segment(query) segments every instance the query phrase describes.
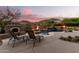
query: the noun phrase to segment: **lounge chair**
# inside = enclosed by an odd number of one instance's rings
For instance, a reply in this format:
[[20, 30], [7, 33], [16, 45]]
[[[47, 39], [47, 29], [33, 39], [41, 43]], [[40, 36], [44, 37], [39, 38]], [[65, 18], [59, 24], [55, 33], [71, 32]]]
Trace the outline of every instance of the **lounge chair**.
[[8, 45], [11, 40], [12, 40], [13, 43], [12, 48], [15, 46], [15, 42], [18, 40], [22, 40], [21, 39], [25, 40], [26, 44], [27, 43], [27, 39], [24, 38], [28, 36], [23, 35], [17, 36], [13, 31], [9, 31], [11, 36], [8, 43]]
[[41, 42], [41, 38], [44, 36], [38, 36], [40, 35], [36, 36], [35, 37], [34, 31], [30, 30], [29, 32], [28, 30], [29, 40], [32, 40], [33, 42], [33, 48], [35, 46], [36, 42]]

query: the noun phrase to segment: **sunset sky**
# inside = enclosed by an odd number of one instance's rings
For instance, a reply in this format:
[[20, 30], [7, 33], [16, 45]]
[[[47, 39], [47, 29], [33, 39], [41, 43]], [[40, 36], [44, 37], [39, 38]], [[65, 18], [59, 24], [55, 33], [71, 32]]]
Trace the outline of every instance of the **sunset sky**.
[[[59, 17], [59, 16], [62, 17], [79, 17], [79, 7], [77, 6], [9, 6], [9, 8], [16, 9], [22, 10], [21, 11], [22, 16], [23, 15], [27, 15], [25, 16], [29, 15], [36, 15], [36, 17], [36, 18], [35, 17], [35, 16], [32, 16], [31, 19], [35, 19], [38, 19], [38, 17]], [[6, 7], [0, 7], [0, 9], [4, 8]], [[39, 18], [40, 19], [42, 18]], [[35, 21], [36, 20], [34, 20], [34, 21]], [[33, 17], [33, 18], [32, 18], [32, 17]]]
[[19, 9], [23, 11], [22, 13], [25, 14], [31, 14], [38, 15], [46, 17], [55, 17], [59, 16], [68, 17], [79, 17], [79, 7], [77, 6], [18, 6], [14, 7], [16, 6], [12, 7], [12, 6], [9, 8], [15, 8]]

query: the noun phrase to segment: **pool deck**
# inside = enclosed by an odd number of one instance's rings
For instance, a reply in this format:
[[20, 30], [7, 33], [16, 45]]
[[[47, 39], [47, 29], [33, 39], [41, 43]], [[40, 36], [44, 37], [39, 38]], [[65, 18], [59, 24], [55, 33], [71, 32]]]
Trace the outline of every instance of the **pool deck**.
[[32, 45], [31, 44], [27, 44], [27, 45], [23, 42], [22, 41], [19, 45], [19, 43], [13, 48], [12, 49], [11, 45], [7, 45], [9, 39], [7, 39], [3, 40], [3, 44], [4, 45], [0, 46], [0, 53], [79, 53], [79, 43], [74, 43], [66, 41], [61, 40], [59, 39], [61, 35], [62, 36], [67, 36], [65, 37], [69, 36], [69, 35], [74, 37], [75, 36], [79, 36], [79, 32], [78, 31], [76, 32], [52, 32], [48, 35], [44, 37], [46, 38], [40, 43], [35, 46], [37, 47], [32, 48]]

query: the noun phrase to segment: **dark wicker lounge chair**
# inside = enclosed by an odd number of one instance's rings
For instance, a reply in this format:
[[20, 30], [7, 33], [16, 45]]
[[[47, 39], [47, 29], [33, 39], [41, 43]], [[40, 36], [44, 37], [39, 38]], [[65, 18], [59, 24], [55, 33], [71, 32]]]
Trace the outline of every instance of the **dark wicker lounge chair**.
[[33, 48], [35, 46], [36, 42], [41, 42], [43, 36], [38, 36], [40, 35], [36, 36], [35, 37], [34, 31], [30, 30], [29, 32], [28, 30], [29, 40], [32, 40], [33, 42]]
[[[9, 31], [11, 36], [8, 43], [9, 45], [10, 40], [11, 42], [11, 39], [13, 43], [12, 48], [15, 46], [15, 42], [18, 40], [22, 40], [21, 39], [25, 40], [26, 44], [27, 43], [27, 39], [24, 38], [27, 37], [23, 35], [22, 37], [22, 35], [18, 36], [17, 37], [17, 33], [16, 35], [13, 31]], [[12, 40], [13, 38], [15, 40]]]

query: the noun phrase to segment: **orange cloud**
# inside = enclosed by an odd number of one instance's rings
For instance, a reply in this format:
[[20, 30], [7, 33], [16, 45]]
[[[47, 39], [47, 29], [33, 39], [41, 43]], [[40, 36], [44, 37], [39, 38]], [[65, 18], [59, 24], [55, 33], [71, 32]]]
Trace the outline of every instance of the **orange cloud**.
[[30, 9], [25, 8], [22, 10], [22, 14], [25, 15], [32, 15], [32, 10]]

